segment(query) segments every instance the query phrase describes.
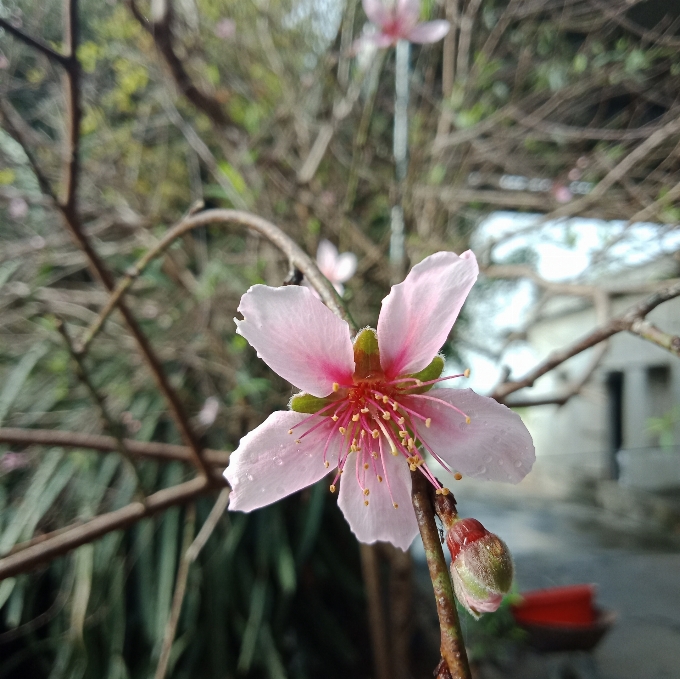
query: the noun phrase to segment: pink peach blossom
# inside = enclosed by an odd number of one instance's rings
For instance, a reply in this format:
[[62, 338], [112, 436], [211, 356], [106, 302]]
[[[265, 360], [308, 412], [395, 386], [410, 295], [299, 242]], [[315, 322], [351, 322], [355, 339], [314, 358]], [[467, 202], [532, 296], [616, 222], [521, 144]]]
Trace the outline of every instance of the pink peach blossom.
[[344, 292], [344, 288], [343, 284], [353, 276], [357, 267], [357, 258], [355, 254], [350, 252], [339, 253], [336, 247], [328, 240], [322, 239], [319, 243], [316, 260], [320, 270], [341, 296]]
[[450, 252], [435, 253], [414, 267], [403, 283], [394, 286], [383, 301], [376, 331], [366, 327], [351, 341], [349, 325], [330, 311], [309, 289], [298, 285], [275, 288], [256, 284], [243, 296], [238, 309], [244, 320], [236, 320], [237, 330], [271, 368], [302, 391], [291, 398], [291, 411], [273, 413], [265, 422], [246, 435], [232, 454], [225, 476], [232, 488], [230, 510], [250, 511], [269, 504], [320, 480], [331, 470], [335, 470], [330, 490], [339, 490], [339, 505], [357, 538], [363, 542], [388, 541], [406, 550], [418, 531], [410, 499], [411, 471], [421, 471], [437, 489], [441, 487], [424, 461], [427, 452], [447, 469], [478, 478], [517, 483], [529, 472], [535, 458], [530, 435], [518, 415], [497, 402], [466, 389], [429, 389], [440, 380], [444, 362], [438, 355], [478, 274], [478, 265], [471, 250], [460, 256]]
[[416, 43], [431, 43], [439, 41], [448, 33], [450, 26], [449, 21], [441, 20], [419, 23], [420, 9], [420, 0], [393, 0], [393, 2], [382, 0], [362, 0], [364, 10], [368, 18], [378, 29], [377, 33], [363, 38], [379, 47], [388, 47], [396, 44], [399, 40], [403, 39]]

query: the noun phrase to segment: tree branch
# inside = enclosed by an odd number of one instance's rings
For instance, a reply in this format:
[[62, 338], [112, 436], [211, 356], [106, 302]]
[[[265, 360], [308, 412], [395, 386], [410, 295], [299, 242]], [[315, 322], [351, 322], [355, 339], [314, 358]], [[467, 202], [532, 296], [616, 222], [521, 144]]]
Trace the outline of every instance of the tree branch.
[[441, 633], [441, 654], [448, 667], [452, 679], [471, 679], [467, 656], [462, 636], [453, 590], [436, 523], [434, 517], [434, 509], [430, 497], [430, 484], [420, 471], [411, 472], [412, 488], [412, 501], [424, 548], [434, 592]]
[[669, 300], [680, 296], [680, 283], [676, 283], [651, 295], [632, 307], [623, 315], [616, 317], [568, 347], [554, 353], [546, 360], [537, 366], [520, 380], [505, 382], [496, 388], [491, 396], [501, 402], [510, 394], [523, 388], [532, 386], [536, 380], [570, 358], [622, 331], [629, 331], [657, 344], [662, 347], [676, 353], [676, 348], [680, 342], [655, 328], [656, 332], [652, 331], [647, 325], [640, 327], [646, 315], [659, 305]]
[[62, 54], [58, 53], [41, 40], [31, 37], [4, 19], [0, 18], [0, 27], [27, 45], [39, 51], [46, 56], [52, 61], [56, 62], [65, 68], [69, 63], [69, 58]]
[[[66, 431], [54, 430], [7, 428], [0, 428], [0, 443], [23, 445], [57, 446], [61, 447], [90, 449], [101, 452], [118, 452], [118, 443], [114, 437]], [[123, 439], [124, 446], [130, 455], [166, 461], [179, 461], [191, 464], [193, 460], [190, 448], [183, 446], [153, 442], [142, 442], [129, 439]], [[204, 449], [203, 454], [207, 463], [219, 469], [223, 469], [227, 466], [230, 453], [211, 449]]]
[[145, 503], [133, 502], [120, 509], [100, 515], [89, 521], [60, 533], [37, 544], [33, 544], [10, 555], [0, 559], [0, 580], [31, 570], [37, 566], [64, 554], [83, 544], [91, 542], [104, 535], [113, 531], [123, 529], [144, 518], [150, 516], [175, 505], [184, 504], [214, 489], [206, 477], [201, 476], [173, 487], [161, 490], [147, 497]]
[[121, 279], [98, 317], [84, 333], [79, 350], [84, 351], [99, 331], [114, 308], [120, 305], [122, 296], [151, 261], [161, 254], [180, 236], [195, 228], [212, 224], [227, 223], [245, 226], [257, 232], [265, 237], [287, 256], [291, 270], [298, 269], [304, 274], [311, 285], [316, 289], [324, 303], [341, 318], [349, 323], [350, 327], [357, 329], [336, 292], [321, 273], [316, 264], [302, 249], [279, 228], [270, 222], [256, 215], [242, 211], [225, 209], [214, 209], [187, 216], [167, 232], [159, 242], [137, 261], [129, 270], [127, 275]]

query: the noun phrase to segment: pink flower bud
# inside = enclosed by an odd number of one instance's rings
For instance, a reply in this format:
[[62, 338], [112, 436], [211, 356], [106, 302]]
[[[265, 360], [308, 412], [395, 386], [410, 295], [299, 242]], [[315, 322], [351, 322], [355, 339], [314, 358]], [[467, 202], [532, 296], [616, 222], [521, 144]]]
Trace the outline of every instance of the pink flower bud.
[[504, 595], [509, 591], [513, 578], [513, 563], [508, 549], [504, 542], [494, 534], [487, 531], [477, 519], [467, 518], [458, 521], [449, 529], [446, 539], [452, 557], [451, 572], [455, 593], [459, 601], [471, 614], [474, 618], [479, 618], [482, 613], [496, 611], [500, 605]]

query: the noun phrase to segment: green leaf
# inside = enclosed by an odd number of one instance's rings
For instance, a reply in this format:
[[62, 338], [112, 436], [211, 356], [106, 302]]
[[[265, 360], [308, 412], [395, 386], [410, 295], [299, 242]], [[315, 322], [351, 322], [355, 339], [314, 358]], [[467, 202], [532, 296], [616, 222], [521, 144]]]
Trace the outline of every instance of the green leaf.
[[[302, 392], [293, 396], [290, 402], [290, 407], [294, 412], [310, 414], [314, 414], [331, 403], [332, 403], [332, 399], [326, 398], [321, 398]], [[330, 409], [322, 415], [332, 415], [332, 410]]]
[[17, 365], [7, 378], [0, 393], [0, 424], [1, 426], [8, 412], [21, 390], [31, 372], [38, 361], [48, 351], [48, 344], [41, 341], [30, 348], [23, 356]]
[[371, 328], [366, 328], [359, 332], [354, 341], [355, 375], [357, 379], [367, 379], [374, 376], [382, 376], [383, 372], [380, 363], [379, 351], [376, 331]]
[[[436, 356], [430, 364], [421, 371], [410, 376], [422, 382], [428, 382], [439, 378], [440, 377], [444, 367], [444, 359], [440, 356]], [[421, 394], [430, 390], [434, 385], [431, 384], [408, 390], [412, 393]]]

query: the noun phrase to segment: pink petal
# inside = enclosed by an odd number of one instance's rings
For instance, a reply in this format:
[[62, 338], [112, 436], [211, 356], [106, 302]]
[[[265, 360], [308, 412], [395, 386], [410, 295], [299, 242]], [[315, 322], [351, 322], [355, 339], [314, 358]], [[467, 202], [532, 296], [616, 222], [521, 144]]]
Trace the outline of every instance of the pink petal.
[[418, 23], [420, 16], [420, 8], [421, 0], [397, 0], [395, 12], [397, 19], [403, 28], [404, 30], [404, 36]]
[[290, 286], [275, 288], [262, 285], [254, 285], [243, 296], [237, 310], [244, 316], [244, 320], [235, 319], [237, 330], [256, 350], [258, 354], [273, 370], [300, 389], [319, 397], [327, 396], [333, 390], [333, 383], [351, 384], [354, 368], [353, 349], [348, 325], [327, 308], [308, 288], [300, 286]]
[[402, 283], [394, 286], [388, 296], [383, 300], [377, 328], [381, 364], [386, 374], [390, 377], [418, 372], [430, 363], [444, 343], [478, 274], [478, 266], [474, 254], [469, 250], [459, 256], [451, 252], [440, 252], [428, 257], [414, 267]]
[[371, 22], [377, 26], [381, 26], [389, 20], [390, 14], [381, 0], [362, 0], [362, 4], [366, 15]]
[[[535, 460], [534, 445], [530, 434], [519, 416], [507, 407], [490, 398], [479, 395], [468, 389], [434, 389], [426, 394], [427, 398], [411, 396], [403, 398], [403, 404], [433, 421], [429, 429], [419, 427], [419, 433], [432, 450], [444, 460], [452, 469], [470, 477], [502, 482], [519, 483], [530, 470]], [[435, 398], [455, 406], [471, 418], [470, 424], [466, 424], [463, 416], [444, 404], [430, 400]]]
[[334, 283], [334, 273], [338, 257], [338, 251], [334, 244], [323, 238], [319, 243], [316, 258], [317, 264], [324, 276]]
[[[304, 414], [290, 411], [277, 411], [270, 415], [265, 422], [242, 438], [238, 448], [231, 454], [229, 465], [223, 474], [232, 488], [229, 509], [248, 512], [274, 502], [318, 481], [328, 473], [323, 460], [323, 449], [335, 422], [328, 418], [328, 422], [303, 438], [300, 444], [294, 443], [299, 433], [288, 434], [289, 430], [308, 416]], [[330, 468], [337, 466], [339, 445], [343, 438], [334, 435], [328, 448], [326, 458], [330, 463]]]
[[450, 22], [443, 20], [435, 20], [437, 21], [426, 22], [418, 24], [407, 34], [407, 39], [414, 43], [431, 43], [439, 41], [447, 34], [450, 29]]
[[344, 283], [352, 277], [356, 271], [358, 261], [356, 255], [350, 252], [346, 252], [339, 255], [336, 261], [334, 272], [334, 282], [339, 283]]
[[[411, 502], [411, 481], [408, 465], [402, 457], [393, 457], [387, 448], [384, 457], [387, 469], [383, 477], [388, 476], [391, 492], [390, 496], [385, 478], [379, 483], [372, 468], [365, 472], [365, 486], [371, 493], [366, 497], [356, 479], [354, 466], [355, 462], [354, 455], [351, 455], [341, 478], [338, 503], [353, 532], [359, 541], [370, 544], [379, 541], [387, 541], [406, 551], [418, 532], [417, 524]], [[393, 507], [393, 500], [399, 507]], [[363, 503], [369, 501], [368, 507]], [[382, 466], [378, 463], [378, 470]]]

